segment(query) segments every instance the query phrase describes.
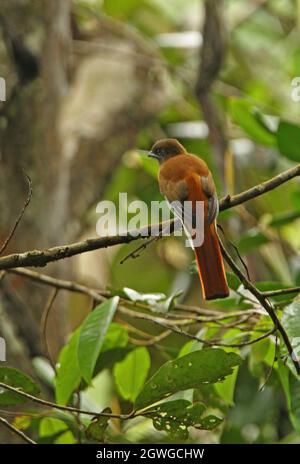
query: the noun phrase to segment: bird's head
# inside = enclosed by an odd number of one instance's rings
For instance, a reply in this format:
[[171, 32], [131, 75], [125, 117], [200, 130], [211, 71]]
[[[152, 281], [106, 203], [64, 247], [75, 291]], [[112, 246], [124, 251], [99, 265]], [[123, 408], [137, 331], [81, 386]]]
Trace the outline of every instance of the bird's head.
[[153, 146], [148, 156], [152, 158], [156, 159], [161, 163], [174, 156], [180, 155], [181, 154], [185, 154], [186, 152], [185, 148], [175, 139], [163, 139], [156, 142]]

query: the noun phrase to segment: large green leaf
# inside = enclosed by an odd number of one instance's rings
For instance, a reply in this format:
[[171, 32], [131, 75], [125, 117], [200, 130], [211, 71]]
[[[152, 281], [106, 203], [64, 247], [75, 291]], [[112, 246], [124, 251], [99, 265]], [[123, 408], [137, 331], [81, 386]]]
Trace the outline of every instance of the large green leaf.
[[[214, 389], [227, 405], [232, 406], [234, 403], [234, 395], [238, 372], [238, 366], [233, 368], [233, 373], [229, 376], [222, 382], [218, 382], [214, 384]], [[231, 329], [226, 332], [223, 337], [225, 343], [232, 338], [233, 338], [240, 333], [237, 329]], [[235, 349], [227, 347], [228, 348], [224, 348], [224, 351], [229, 352], [236, 352], [239, 350], [235, 348]]]
[[158, 430], [163, 430], [170, 434], [175, 438], [184, 439], [188, 439], [188, 427], [193, 426], [200, 429], [211, 430], [221, 423], [222, 419], [211, 415], [201, 418], [207, 407], [202, 403], [197, 403], [193, 404], [188, 401], [180, 398], [179, 400], [171, 401], [160, 404], [153, 412], [146, 414], [152, 418], [154, 427]]
[[235, 123], [239, 125], [248, 135], [250, 135], [251, 139], [263, 145], [269, 146], [273, 146], [276, 144], [276, 140], [275, 135], [270, 132], [262, 123], [256, 115], [251, 105], [246, 101], [235, 97], [231, 97], [229, 101], [229, 110], [232, 117]]
[[116, 311], [119, 301], [119, 297], [114, 297], [106, 301], [98, 306], [87, 316], [82, 325], [78, 342], [78, 363], [81, 374], [88, 384], [91, 382], [95, 366], [103, 344], [107, 331]]
[[[0, 367], [0, 382], [19, 389], [31, 395], [36, 396], [40, 392], [39, 388], [31, 378], [27, 375], [13, 368], [5, 367]], [[29, 400], [0, 386], [0, 406], [8, 406], [23, 403]]]
[[277, 372], [283, 388], [285, 394], [287, 405], [287, 409], [289, 414], [290, 420], [295, 430], [300, 434], [300, 384], [299, 379], [292, 375], [289, 369], [283, 363], [279, 358], [278, 363]]
[[[282, 323], [288, 335], [294, 350], [294, 354], [297, 359], [300, 360], [300, 301], [298, 300], [293, 302], [288, 306], [284, 309], [282, 317]], [[293, 372], [295, 371], [290, 358], [288, 358], [288, 364], [291, 368]]]
[[277, 135], [277, 141], [278, 147], [282, 155], [296, 162], [300, 162], [300, 127], [294, 124], [285, 121], [281, 121], [278, 128]]
[[67, 344], [64, 346], [59, 355], [58, 362], [57, 372], [55, 380], [55, 387], [56, 399], [57, 403], [64, 405], [67, 404], [73, 391], [80, 385], [81, 375], [78, 363], [77, 354], [77, 350], [80, 331], [79, 327], [73, 334]]
[[290, 383], [289, 385], [290, 389], [289, 393], [290, 397], [290, 417], [294, 427], [297, 432], [300, 433], [300, 381], [290, 374]]
[[233, 367], [241, 364], [242, 360], [236, 353], [227, 353], [223, 350], [219, 349], [203, 349], [205, 350], [192, 352], [175, 360], [165, 363], [153, 376], [146, 384], [136, 400], [135, 407], [136, 410], [144, 408], [163, 399], [168, 396], [176, 392], [192, 388], [197, 388], [202, 384], [211, 384], [222, 380], [233, 372]]
[[141, 347], [135, 349], [128, 354], [122, 362], [115, 364], [114, 375], [117, 386], [120, 393], [124, 399], [134, 402], [142, 388], [146, 379], [150, 366], [150, 357], [148, 351], [145, 347]]

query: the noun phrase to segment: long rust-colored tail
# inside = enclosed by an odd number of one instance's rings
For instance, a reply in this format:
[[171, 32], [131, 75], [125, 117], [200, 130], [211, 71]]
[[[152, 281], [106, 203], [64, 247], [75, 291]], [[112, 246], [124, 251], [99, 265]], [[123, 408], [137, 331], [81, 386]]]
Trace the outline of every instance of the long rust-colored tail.
[[204, 243], [199, 247], [195, 247], [195, 252], [199, 275], [204, 299], [208, 300], [227, 297], [229, 293], [225, 271], [215, 224], [214, 223], [209, 226], [205, 227], [204, 234]]

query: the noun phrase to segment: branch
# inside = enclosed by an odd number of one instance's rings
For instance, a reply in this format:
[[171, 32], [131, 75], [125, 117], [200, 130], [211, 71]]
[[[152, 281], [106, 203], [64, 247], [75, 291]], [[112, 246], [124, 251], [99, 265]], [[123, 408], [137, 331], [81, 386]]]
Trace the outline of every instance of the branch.
[[[174, 225], [174, 220], [154, 225], [149, 225], [137, 230], [129, 231], [125, 234], [112, 236], [88, 239], [84, 241], [62, 246], [58, 246], [43, 250], [34, 250], [21, 253], [11, 254], [4, 257], [0, 258], [0, 270], [31, 266], [42, 267], [51, 262], [71, 257], [83, 253], [113, 246], [120, 244], [127, 244], [138, 239], [149, 237], [154, 228], [160, 233], [167, 224]], [[220, 201], [220, 211], [226, 210], [250, 200], [278, 187], [291, 179], [300, 175], [300, 164], [285, 171], [269, 180], [262, 183], [234, 196], [227, 196]]]
[[274, 325], [275, 329], [279, 331], [282, 337], [287, 349], [291, 359], [295, 367], [297, 374], [300, 375], [300, 364], [298, 359], [287, 334], [285, 330], [277, 316], [273, 306], [268, 300], [266, 296], [255, 287], [247, 278], [239, 268], [233, 260], [220, 240], [219, 240], [223, 255], [225, 259], [233, 271], [237, 276], [246, 289], [250, 291], [252, 294], [260, 303], [267, 312], [272, 320]]
[[27, 393], [18, 388], [13, 387], [4, 383], [0, 382], [0, 388], [2, 388], [13, 392], [35, 403], [45, 406], [64, 411], [73, 412], [91, 416], [103, 416], [107, 417], [116, 418], [127, 419], [133, 416], [131, 414], [125, 415], [118, 414], [114, 414], [91, 411], [84, 410], [69, 406], [65, 406], [56, 404], [52, 402], [42, 399]]
[[0, 424], [7, 428], [15, 434], [19, 436], [25, 441], [30, 444], [37, 444], [36, 442], [32, 440], [20, 430], [15, 427], [2, 417], [0, 417]]
[[293, 287], [275, 290], [266, 291], [262, 292], [263, 295], [267, 297], [273, 297], [295, 293], [300, 293], [300, 286], [295, 286], [297, 287]]
[[[56, 278], [28, 269], [17, 268], [8, 271], [8, 273], [19, 275], [44, 285], [52, 287], [58, 290], [64, 290], [72, 292], [84, 294], [91, 297], [95, 302], [103, 302], [105, 298], [109, 298], [113, 295], [109, 291], [98, 288], [94, 288], [71, 281]], [[252, 309], [240, 311], [222, 312], [218, 310], [212, 310], [205, 308], [180, 304], [176, 304], [174, 310], [185, 312], [194, 313], [198, 314], [195, 321], [200, 322], [213, 322], [225, 320], [242, 316], [250, 317], [256, 315], [263, 315], [262, 311], [258, 309]], [[124, 303], [128, 303], [144, 310], [150, 310], [149, 306], [143, 303], [133, 302], [122, 297], [121, 299]], [[126, 309], [129, 313], [127, 315], [138, 318], [140, 313]], [[148, 320], [152, 320], [155, 316], [142, 314], [142, 316], [148, 317]], [[188, 315], [188, 321], [193, 317]], [[164, 321], [166, 319], [160, 319]]]
[[262, 195], [276, 188], [295, 177], [300, 176], [300, 164], [297, 165], [260, 184], [257, 185], [239, 194], [232, 196], [229, 195], [220, 201], [220, 211], [225, 210], [246, 202], [252, 199]]

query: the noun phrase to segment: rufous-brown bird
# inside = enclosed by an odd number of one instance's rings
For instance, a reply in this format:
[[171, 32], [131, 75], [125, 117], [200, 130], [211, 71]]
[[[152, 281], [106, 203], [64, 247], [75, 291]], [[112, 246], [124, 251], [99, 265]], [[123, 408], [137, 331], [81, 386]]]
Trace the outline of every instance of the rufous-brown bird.
[[[191, 201], [193, 215], [196, 210], [196, 202], [200, 201], [204, 202], [204, 238], [202, 246], [194, 246], [194, 250], [204, 299], [208, 300], [227, 297], [229, 293], [226, 277], [218, 236], [216, 230], [216, 219], [219, 210], [216, 190], [212, 175], [204, 161], [195, 155], [189, 154], [181, 144], [175, 139], [164, 139], [156, 142], [149, 153], [149, 156], [157, 160], [160, 165], [158, 178], [159, 182], [160, 191], [165, 197], [168, 202], [178, 202], [183, 208], [184, 202]], [[184, 213], [177, 210], [177, 214], [182, 219]]]

